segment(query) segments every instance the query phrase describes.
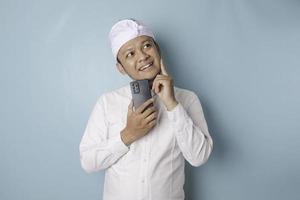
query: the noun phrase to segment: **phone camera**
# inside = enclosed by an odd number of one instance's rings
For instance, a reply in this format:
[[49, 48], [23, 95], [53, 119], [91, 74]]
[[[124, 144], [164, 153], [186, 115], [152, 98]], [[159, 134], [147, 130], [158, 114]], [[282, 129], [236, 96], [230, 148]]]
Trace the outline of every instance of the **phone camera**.
[[140, 93], [139, 83], [138, 85], [138, 83], [134, 83], [133, 86], [133, 92], [136, 94]]

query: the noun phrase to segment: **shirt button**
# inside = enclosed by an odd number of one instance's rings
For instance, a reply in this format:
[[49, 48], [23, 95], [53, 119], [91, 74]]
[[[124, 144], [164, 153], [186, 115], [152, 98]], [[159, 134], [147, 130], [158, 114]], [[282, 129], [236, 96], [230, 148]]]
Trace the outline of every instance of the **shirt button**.
[[144, 183], [146, 181], [144, 179], [140, 182]]
[[144, 161], [145, 162], [148, 160], [145, 158]]

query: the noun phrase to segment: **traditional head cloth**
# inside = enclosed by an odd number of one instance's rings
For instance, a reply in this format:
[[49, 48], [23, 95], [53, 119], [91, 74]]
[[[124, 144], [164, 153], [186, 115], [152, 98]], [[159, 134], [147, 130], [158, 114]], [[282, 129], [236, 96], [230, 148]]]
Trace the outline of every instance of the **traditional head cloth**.
[[145, 35], [154, 38], [154, 35], [150, 29], [146, 27], [143, 23], [134, 19], [127, 19], [119, 21], [111, 28], [110, 34], [109, 32], [109, 37], [113, 55], [117, 60], [117, 55], [120, 49], [126, 42], [139, 36]]

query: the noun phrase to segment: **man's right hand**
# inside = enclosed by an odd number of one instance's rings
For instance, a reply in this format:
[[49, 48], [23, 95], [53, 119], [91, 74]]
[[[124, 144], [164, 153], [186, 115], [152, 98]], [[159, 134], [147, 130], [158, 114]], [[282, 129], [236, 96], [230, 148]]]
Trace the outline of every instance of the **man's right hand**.
[[125, 128], [121, 131], [121, 137], [123, 142], [128, 146], [133, 142], [137, 140], [147, 134], [156, 124], [156, 120], [158, 112], [153, 103], [154, 99], [152, 98], [142, 104], [139, 108], [134, 111], [133, 109], [133, 105], [132, 100], [128, 107], [127, 120], [127, 124]]

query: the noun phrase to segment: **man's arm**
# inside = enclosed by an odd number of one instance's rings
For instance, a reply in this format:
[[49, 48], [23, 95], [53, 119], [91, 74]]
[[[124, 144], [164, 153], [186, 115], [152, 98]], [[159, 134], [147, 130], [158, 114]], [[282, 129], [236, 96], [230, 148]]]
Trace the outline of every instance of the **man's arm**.
[[118, 159], [128, 152], [130, 144], [147, 134], [156, 124], [157, 110], [153, 104], [153, 97], [145, 102], [134, 112], [132, 102], [128, 105], [127, 122], [125, 128], [116, 133], [112, 133], [113, 137], [108, 137], [108, 126], [106, 121], [103, 97], [103, 95], [97, 103], [94, 108], [89, 120], [80, 144], [80, 159], [82, 167], [86, 172], [92, 172], [105, 169], [116, 163]]
[[121, 134], [114, 134], [117, 136], [109, 138], [108, 135], [108, 129], [107, 125], [102, 97], [100, 97], [93, 110], [87, 124], [84, 134], [82, 138], [79, 146], [80, 156], [80, 160], [82, 168], [88, 173], [94, 172], [105, 169], [112, 165], [121, 157], [129, 151], [129, 148], [124, 143], [121, 138]]
[[212, 139], [209, 134], [207, 126], [202, 109], [201, 104], [196, 94], [192, 92], [192, 99], [190, 103], [189, 102], [189, 107], [186, 111], [181, 104], [176, 100], [174, 90], [173, 81], [171, 76], [167, 72], [164, 64], [162, 58], [160, 64], [161, 70], [161, 74], [157, 75], [153, 82], [152, 87], [156, 94], [160, 97], [167, 109], [168, 117], [172, 123], [172, 127], [175, 133], [178, 144], [185, 158], [191, 165], [195, 166], [199, 166], [205, 162], [206, 162], [211, 152], [213, 147], [213, 143]]
[[213, 148], [213, 142], [211, 137], [208, 131], [207, 125], [202, 108], [200, 101], [196, 94], [192, 93], [192, 99], [190, 104], [187, 110], [185, 110], [181, 103], [178, 103], [177, 106], [170, 111], [167, 111], [168, 117], [172, 122], [172, 126], [176, 136], [177, 142], [186, 160], [193, 166], [199, 166], [205, 163], [208, 159], [210, 155]]

